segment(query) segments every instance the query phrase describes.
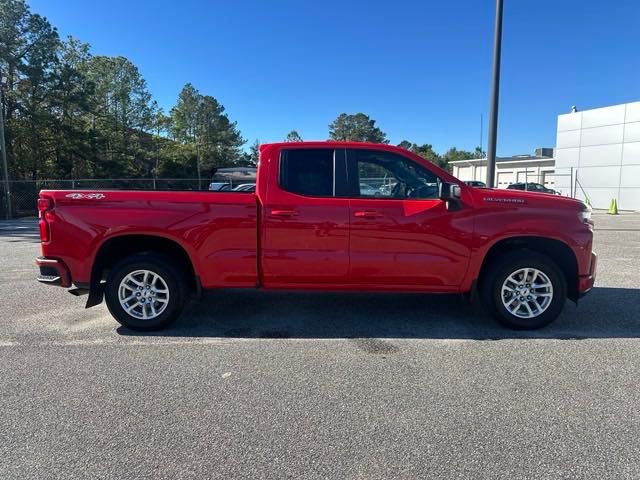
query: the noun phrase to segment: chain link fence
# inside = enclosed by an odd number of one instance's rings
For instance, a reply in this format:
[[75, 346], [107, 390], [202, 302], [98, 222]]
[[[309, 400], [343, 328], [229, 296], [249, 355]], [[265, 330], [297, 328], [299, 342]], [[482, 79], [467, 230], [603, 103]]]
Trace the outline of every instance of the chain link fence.
[[211, 181], [203, 179], [185, 178], [131, 179], [85, 179], [63, 180], [58, 179], [29, 181], [27, 180], [9, 181], [9, 194], [7, 198], [5, 182], [0, 183], [0, 219], [13, 218], [38, 215], [36, 203], [39, 192], [44, 189], [61, 190], [162, 190], [189, 191], [208, 190], [211, 182], [218, 182], [218, 190], [220, 185], [225, 185], [224, 190], [231, 190], [238, 185], [248, 180], [239, 181], [235, 179], [214, 177]]
[[[189, 191], [208, 190], [229, 191], [242, 185], [247, 186], [255, 183], [255, 178], [230, 178], [226, 176], [216, 176], [210, 181], [191, 178], [126, 179], [85, 179], [63, 180], [58, 179], [29, 181], [9, 181], [9, 187], [10, 193], [8, 206], [6, 191], [6, 186], [4, 182], [0, 183], [0, 219], [13, 218], [37, 215], [37, 208], [36, 204], [39, 192], [44, 189], [59, 190], [162, 190]], [[387, 177], [381, 178], [369, 177], [360, 179], [360, 190], [362, 194], [369, 196], [390, 196], [396, 181]]]

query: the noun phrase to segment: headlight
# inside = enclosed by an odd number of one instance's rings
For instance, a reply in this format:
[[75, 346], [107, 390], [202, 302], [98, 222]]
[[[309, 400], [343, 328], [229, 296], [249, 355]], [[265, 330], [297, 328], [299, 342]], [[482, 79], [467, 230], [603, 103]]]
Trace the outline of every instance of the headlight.
[[592, 212], [592, 208], [588, 205], [584, 203], [582, 205], [582, 209], [578, 214], [581, 221], [581, 222], [586, 223], [593, 225], [593, 221], [591, 219]]

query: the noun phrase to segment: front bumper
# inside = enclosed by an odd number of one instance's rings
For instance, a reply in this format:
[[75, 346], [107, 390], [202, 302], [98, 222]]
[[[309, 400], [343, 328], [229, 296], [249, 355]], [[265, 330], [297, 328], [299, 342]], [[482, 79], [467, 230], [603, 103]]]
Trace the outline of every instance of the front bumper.
[[592, 254], [590, 266], [590, 270], [589, 274], [579, 276], [578, 285], [578, 294], [580, 298], [585, 295], [591, 291], [594, 285], [596, 277], [597, 261], [597, 256], [594, 252]]
[[59, 286], [67, 288], [71, 286], [71, 276], [68, 268], [62, 260], [44, 257], [38, 257], [35, 262], [36, 266], [38, 267], [40, 272], [37, 278], [38, 281], [45, 284]]

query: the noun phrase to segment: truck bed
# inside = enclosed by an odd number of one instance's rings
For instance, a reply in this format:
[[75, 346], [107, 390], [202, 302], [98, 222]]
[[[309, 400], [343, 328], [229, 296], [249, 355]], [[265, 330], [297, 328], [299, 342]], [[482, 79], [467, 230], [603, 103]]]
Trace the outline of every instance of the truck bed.
[[55, 206], [50, 215], [49, 225], [51, 238], [55, 240], [43, 243], [43, 256], [52, 257], [64, 256], [71, 271], [75, 273], [74, 283], [89, 283], [95, 256], [107, 243], [123, 235], [139, 235], [139, 241], [144, 242], [146, 235], [152, 235], [176, 241], [185, 251], [196, 269], [195, 273], [204, 288], [222, 285], [232, 287], [255, 286], [257, 279], [257, 220], [258, 208], [255, 194], [238, 192], [94, 190], [89, 191], [63, 190], [43, 190], [40, 197], [52, 199]]

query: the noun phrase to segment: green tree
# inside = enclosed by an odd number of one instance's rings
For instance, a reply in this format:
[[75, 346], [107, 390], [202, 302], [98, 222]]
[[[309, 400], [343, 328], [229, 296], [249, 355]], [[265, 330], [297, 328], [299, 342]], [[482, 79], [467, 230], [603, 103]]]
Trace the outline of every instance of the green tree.
[[479, 146], [477, 146], [474, 151], [474, 158], [479, 159], [485, 158], [486, 156], [486, 152], [482, 150], [483, 149]]
[[236, 164], [242, 160], [241, 147], [245, 142], [240, 133], [235, 122], [231, 122], [226, 114], [223, 106], [214, 98], [210, 96], [203, 96], [192, 84], [187, 83], [180, 92], [176, 104], [171, 110], [170, 116], [171, 122], [170, 131], [175, 140], [191, 147], [195, 151], [197, 176], [200, 182], [203, 175], [211, 177], [217, 168]]
[[411, 148], [414, 144], [406, 140], [402, 140], [397, 146], [404, 149], [409, 150], [411, 150]]
[[36, 14], [32, 14], [23, 0], [0, 0], [0, 75], [7, 78], [3, 103], [6, 127], [7, 156], [12, 175], [35, 179], [48, 165], [48, 152], [52, 143], [51, 129], [54, 119], [50, 104], [51, 98], [51, 88], [55, 81], [55, 70], [60, 40], [54, 27], [44, 18]]
[[197, 137], [198, 110], [200, 99], [200, 93], [188, 82], [178, 94], [177, 102], [170, 112], [170, 126], [169, 130], [172, 138], [178, 142], [190, 144], [195, 144]]
[[257, 166], [259, 158], [259, 150], [260, 144], [259, 140], [257, 140], [251, 145], [250, 150], [250, 155], [249, 160], [251, 165], [256, 166]]
[[304, 141], [302, 139], [296, 130], [292, 130], [287, 134], [286, 141], [289, 142], [300, 142]]
[[161, 178], [193, 178], [197, 168], [197, 161], [195, 149], [191, 145], [178, 143], [168, 138], [160, 137], [155, 140], [159, 146], [159, 150], [157, 160], [156, 177]]
[[188, 83], [181, 92], [175, 107], [166, 115], [153, 99], [145, 81], [135, 65], [124, 57], [92, 56], [89, 45], [70, 37], [61, 41], [55, 28], [44, 18], [31, 12], [24, 0], [0, 0], [0, 76], [8, 78], [1, 107], [6, 120], [6, 138], [10, 176], [26, 179], [96, 177], [141, 177], [210, 175], [216, 167], [234, 165], [257, 160], [257, 147], [251, 149], [246, 159], [241, 147], [244, 143], [236, 123], [230, 120], [223, 107], [214, 97], [201, 94]]
[[156, 106], [152, 122], [153, 140], [153, 150], [154, 164], [152, 172], [154, 179], [160, 176], [160, 168], [165, 150], [171, 149], [173, 142], [167, 138], [169, 130], [171, 124], [170, 117], [165, 114], [163, 109]]
[[433, 148], [431, 144], [424, 144], [420, 145], [404, 140], [398, 144], [398, 146], [414, 153], [439, 166], [443, 168], [446, 168], [446, 163], [443, 159]]
[[249, 152], [245, 152], [241, 161], [238, 166], [254, 167], [258, 164], [259, 156], [259, 149], [260, 143], [257, 139], [249, 148]]
[[97, 175], [108, 177], [148, 175], [152, 170], [153, 162], [149, 154], [154, 123], [155, 112], [157, 108], [147, 88], [146, 82], [135, 65], [123, 57], [93, 56], [87, 63], [85, 75], [94, 86], [90, 116], [90, 133], [92, 137], [93, 156], [96, 162], [95, 166]]
[[196, 163], [196, 173], [200, 189], [201, 186], [201, 164], [202, 162], [200, 145], [201, 141], [199, 137], [201, 130], [199, 127], [201, 95], [192, 84], [187, 83], [180, 92], [175, 106], [170, 110], [170, 131], [173, 138], [182, 144], [187, 146], [190, 151], [195, 155]]
[[433, 148], [431, 144], [426, 144], [420, 145], [414, 144], [411, 150], [418, 155], [435, 164], [442, 168], [446, 168], [446, 163], [443, 159]]
[[449, 162], [461, 160], [465, 160], [477, 158], [477, 151], [473, 152], [462, 150], [460, 150], [455, 147], [450, 147], [442, 156], [442, 167], [449, 169]]
[[375, 121], [363, 113], [351, 114], [341, 113], [329, 126], [329, 136], [331, 140], [342, 141], [353, 141], [379, 143], [389, 143], [384, 132], [375, 126]]
[[94, 175], [94, 161], [92, 157], [89, 115], [93, 106], [92, 99], [94, 91], [94, 84], [88, 80], [85, 74], [88, 62], [91, 56], [89, 52], [89, 45], [69, 37], [63, 42], [56, 73], [56, 81], [52, 91], [52, 100], [51, 104], [56, 118], [53, 130], [56, 139], [54, 143], [55, 161], [55, 167], [52, 176], [64, 178], [68, 177], [73, 178], [90, 177]]
[[237, 128], [237, 123], [230, 120], [225, 112], [225, 108], [212, 96], [205, 95], [201, 99], [199, 114], [199, 137], [201, 141], [203, 156], [203, 169], [210, 178], [218, 167], [234, 165], [241, 159], [241, 147], [245, 142]]
[[443, 157], [447, 162], [460, 160], [464, 160], [476, 158], [476, 154], [477, 153], [463, 150], [459, 150], [455, 147], [451, 147], [450, 149], [446, 151]]

